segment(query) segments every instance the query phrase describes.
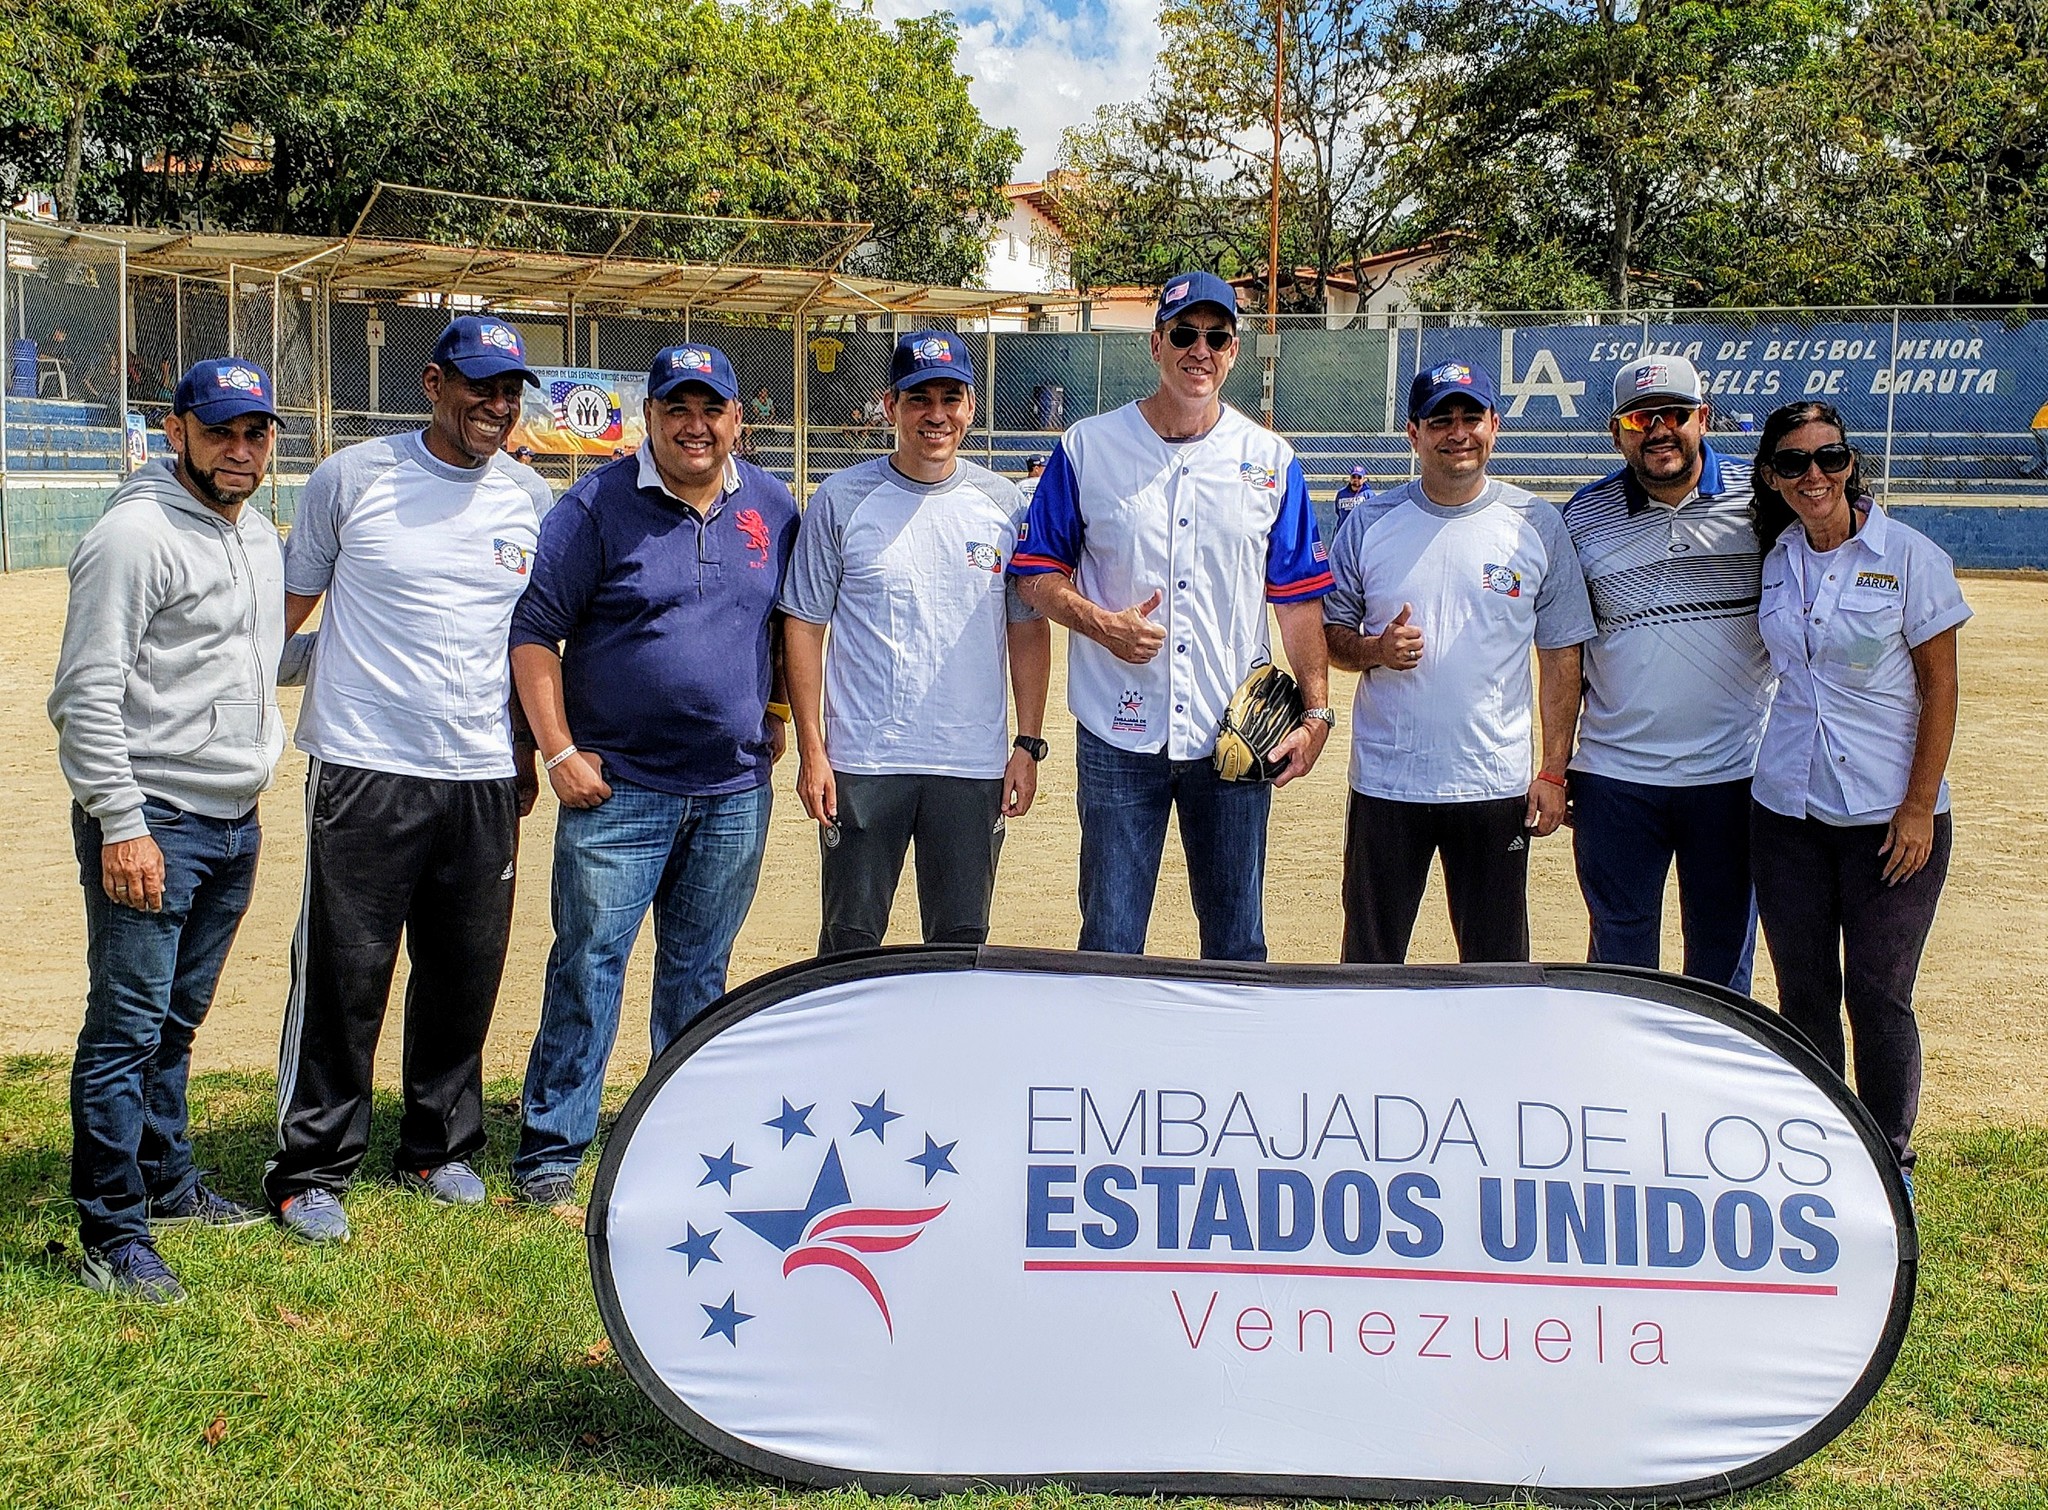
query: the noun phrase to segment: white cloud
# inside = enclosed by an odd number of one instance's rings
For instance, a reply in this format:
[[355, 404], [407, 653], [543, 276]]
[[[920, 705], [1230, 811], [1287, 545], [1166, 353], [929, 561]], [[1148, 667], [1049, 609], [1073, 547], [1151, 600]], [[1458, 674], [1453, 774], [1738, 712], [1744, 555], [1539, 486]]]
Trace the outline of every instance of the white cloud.
[[1144, 92], [1159, 47], [1158, 0], [1082, 0], [1073, 16], [1061, 16], [1038, 0], [982, 0], [951, 6], [940, 0], [875, 0], [874, 13], [884, 21], [951, 8], [960, 19], [960, 69], [971, 77], [970, 93], [983, 117], [993, 125], [1017, 131], [1024, 153], [1015, 171], [1019, 178], [1034, 180], [1056, 165], [1063, 130], [1089, 119], [1100, 105], [1137, 100]]

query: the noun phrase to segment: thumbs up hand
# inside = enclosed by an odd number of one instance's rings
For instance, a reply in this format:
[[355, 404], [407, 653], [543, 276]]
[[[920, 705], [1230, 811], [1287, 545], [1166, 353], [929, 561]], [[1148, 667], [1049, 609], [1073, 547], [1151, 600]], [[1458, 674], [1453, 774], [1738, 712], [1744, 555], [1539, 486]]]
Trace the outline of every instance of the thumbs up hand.
[[1145, 664], [1155, 657], [1164, 644], [1165, 630], [1149, 618], [1162, 602], [1163, 591], [1156, 589], [1143, 603], [1103, 617], [1101, 632], [1094, 637], [1121, 660], [1134, 664]]
[[1411, 624], [1412, 604], [1404, 603], [1401, 610], [1374, 639], [1378, 649], [1378, 665], [1389, 669], [1408, 670], [1418, 665], [1423, 655], [1424, 639], [1421, 629]]

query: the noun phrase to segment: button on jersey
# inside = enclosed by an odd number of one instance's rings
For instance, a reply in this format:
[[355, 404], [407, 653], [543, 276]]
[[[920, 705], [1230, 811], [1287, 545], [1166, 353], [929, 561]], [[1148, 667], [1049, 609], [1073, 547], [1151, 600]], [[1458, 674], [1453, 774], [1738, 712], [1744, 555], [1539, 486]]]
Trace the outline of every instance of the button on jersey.
[[1068, 572], [1082, 596], [1112, 612], [1144, 604], [1156, 591], [1161, 599], [1151, 618], [1166, 631], [1165, 644], [1149, 663], [1133, 666], [1083, 635], [1069, 636], [1068, 707], [1088, 731], [1117, 748], [1190, 761], [1210, 754], [1231, 695], [1254, 666], [1271, 655], [1266, 604], [1309, 601], [1329, 592], [1331, 580], [1304, 477], [1287, 442], [1227, 406], [1208, 434], [1174, 443], [1157, 436], [1135, 403], [1072, 425], [1052, 454], [1035, 494], [1011, 570], [1017, 575]]

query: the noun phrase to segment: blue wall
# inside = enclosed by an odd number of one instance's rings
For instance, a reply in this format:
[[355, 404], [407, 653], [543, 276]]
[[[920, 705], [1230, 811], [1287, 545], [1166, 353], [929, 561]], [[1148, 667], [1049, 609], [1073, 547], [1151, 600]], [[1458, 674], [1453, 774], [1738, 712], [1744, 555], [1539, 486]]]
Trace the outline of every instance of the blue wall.
[[[119, 479], [113, 475], [46, 477], [10, 475], [0, 487], [0, 527], [5, 529], [8, 564], [16, 570], [66, 565], [79, 538], [99, 516]], [[2048, 569], [2048, 499], [2033, 505], [1988, 504], [1963, 506], [1899, 505], [1892, 512], [1943, 546], [1963, 569]], [[256, 503], [288, 529], [304, 478], [277, 478], [274, 504], [270, 488], [258, 494]], [[1329, 485], [1315, 488], [1319, 519], [1326, 539], [1334, 532]]]

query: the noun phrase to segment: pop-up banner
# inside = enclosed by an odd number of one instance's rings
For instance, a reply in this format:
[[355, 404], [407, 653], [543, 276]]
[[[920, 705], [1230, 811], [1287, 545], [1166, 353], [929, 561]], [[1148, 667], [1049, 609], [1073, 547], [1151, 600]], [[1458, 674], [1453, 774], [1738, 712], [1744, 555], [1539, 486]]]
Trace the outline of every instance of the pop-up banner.
[[1595, 967], [1365, 968], [1213, 965], [1026, 951], [907, 949], [801, 965], [736, 989], [654, 1065], [610, 1137], [589, 1211], [593, 1280], [608, 1333], [634, 1380], [684, 1430], [737, 1461], [790, 1480], [920, 1492], [1055, 1480], [1101, 1490], [1392, 1498], [1532, 1496], [1559, 1502], [1703, 1498], [1782, 1473], [1840, 1433], [1883, 1382], [1907, 1327], [1917, 1252], [1906, 1189], [1877, 1130], [1839, 1081], [1759, 1007], [1676, 977]]

